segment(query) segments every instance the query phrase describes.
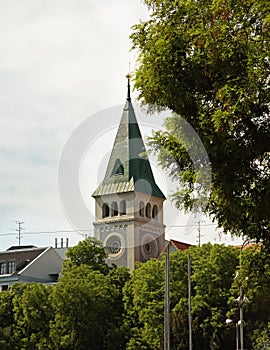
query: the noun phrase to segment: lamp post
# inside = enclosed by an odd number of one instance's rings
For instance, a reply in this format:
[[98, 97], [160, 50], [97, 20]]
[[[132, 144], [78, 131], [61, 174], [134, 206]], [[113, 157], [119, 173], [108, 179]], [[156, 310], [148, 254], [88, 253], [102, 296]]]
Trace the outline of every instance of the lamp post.
[[192, 325], [191, 300], [191, 258], [189, 253], [188, 256], [188, 315], [189, 333], [189, 350], [192, 350], [193, 345], [192, 344]]
[[244, 327], [243, 310], [243, 297], [242, 280], [241, 282], [240, 289], [239, 302], [238, 300], [239, 308], [239, 314], [240, 318], [239, 322], [240, 326], [240, 349], [243, 350], [244, 348]]
[[238, 302], [239, 312], [239, 319], [238, 323], [240, 330], [240, 350], [244, 350], [244, 325], [243, 312], [244, 304], [248, 302], [248, 298], [245, 296], [243, 296], [242, 284], [242, 280], [241, 282], [240, 289], [240, 293], [239, 297], [234, 301], [237, 301]]
[[170, 262], [169, 260], [170, 256], [169, 247], [169, 243], [166, 250], [165, 263], [165, 290], [164, 311], [164, 350], [170, 350], [170, 299], [169, 280], [169, 270]]
[[244, 304], [249, 301], [248, 300], [247, 297], [243, 296], [243, 290], [242, 286], [243, 278], [241, 277], [242, 261], [242, 252], [245, 246], [250, 243], [254, 243], [254, 241], [248, 239], [244, 241], [241, 247], [240, 256], [240, 275], [241, 279], [240, 282], [239, 297], [235, 300], [238, 302], [239, 312], [239, 316], [240, 318], [238, 324], [239, 322], [240, 332], [240, 350], [244, 350], [244, 327], [243, 310]]

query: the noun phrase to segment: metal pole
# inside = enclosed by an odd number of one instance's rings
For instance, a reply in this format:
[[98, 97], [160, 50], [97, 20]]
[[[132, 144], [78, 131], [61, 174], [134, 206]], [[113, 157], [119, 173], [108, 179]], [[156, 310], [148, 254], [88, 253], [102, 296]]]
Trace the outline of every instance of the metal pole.
[[239, 350], [238, 343], [239, 345], [239, 336], [238, 323], [236, 323], [236, 350]]
[[[240, 326], [239, 324], [240, 331], [240, 350], [244, 350], [244, 325], [243, 312], [244, 302], [242, 286], [242, 279], [241, 277], [240, 286], [239, 305]], [[244, 241], [241, 247], [240, 256], [240, 273], [242, 273], [242, 252], [245, 246], [250, 243], [253, 243], [254, 241], [248, 239]]]
[[170, 307], [169, 278], [169, 243], [166, 250], [165, 269], [165, 291], [164, 310], [164, 350], [170, 350]]
[[244, 350], [244, 333], [243, 326], [244, 328], [243, 311], [243, 298], [242, 285], [240, 285], [240, 294], [239, 303], [240, 321], [240, 350]]
[[191, 305], [191, 261], [190, 254], [188, 254], [188, 311], [189, 329], [189, 350], [192, 350], [192, 322]]
[[201, 233], [200, 220], [198, 222], [198, 240], [199, 238], [198, 245], [200, 248], [201, 244]]

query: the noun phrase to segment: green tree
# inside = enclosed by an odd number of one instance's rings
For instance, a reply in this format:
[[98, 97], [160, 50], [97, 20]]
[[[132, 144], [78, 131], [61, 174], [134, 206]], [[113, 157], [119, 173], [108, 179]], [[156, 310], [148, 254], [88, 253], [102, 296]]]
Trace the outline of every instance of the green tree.
[[[73, 339], [65, 336], [74, 346], [83, 347], [87, 348], [88, 341], [92, 341], [93, 345], [100, 349], [104, 349], [117, 350], [125, 348], [126, 337], [125, 335], [126, 331], [124, 327], [122, 318], [124, 310], [123, 303], [123, 295], [122, 290], [126, 282], [130, 277], [128, 269], [122, 267], [108, 266], [106, 262], [107, 253], [101, 242], [98, 241], [94, 238], [90, 237], [80, 242], [77, 246], [69, 249], [67, 253], [69, 260], [65, 261], [65, 266], [63, 274], [64, 278], [61, 281], [61, 288], [69, 288], [69, 281], [77, 278], [77, 271], [85, 271], [85, 279], [91, 278], [91, 273], [97, 280], [97, 286], [94, 288], [93, 282], [85, 281], [85, 286], [79, 278], [78, 282], [83, 289], [88, 289], [88, 294], [85, 294], [86, 302], [92, 303], [93, 293], [95, 294], [95, 288], [99, 288], [103, 289], [102, 284], [104, 279], [104, 294], [110, 285], [110, 289], [107, 290], [107, 299], [101, 299], [96, 304], [96, 308], [92, 310], [94, 319], [100, 307], [100, 318], [96, 318], [98, 324], [102, 333], [99, 340], [95, 338], [90, 331], [89, 337], [85, 336], [83, 340], [75, 340], [82, 338], [79, 329], [79, 325], [76, 320], [80, 318], [80, 314], [82, 311], [82, 318], [87, 316], [87, 310], [78, 308], [76, 312], [78, 316], [73, 318], [75, 330]], [[59, 327], [59, 321], [56, 316], [57, 322], [55, 322], [53, 335]], [[85, 327], [92, 327], [91, 324], [86, 322]], [[98, 322], [102, 322], [102, 316], [104, 319], [104, 325], [99, 324]], [[58, 346], [61, 342], [66, 343], [63, 339], [58, 341]], [[72, 312], [76, 310], [76, 303], [72, 303], [75, 309]], [[107, 313], [104, 311], [107, 304]]]
[[106, 253], [99, 243], [93, 239], [88, 239], [77, 246], [70, 249], [68, 255], [70, 259], [65, 263], [65, 267], [58, 284], [51, 286], [35, 283], [15, 284], [10, 290], [0, 293], [0, 349], [6, 350], [57, 349], [79, 349], [118, 350], [126, 348], [127, 330], [123, 324], [123, 315], [124, 311], [123, 300], [123, 288], [130, 277], [129, 271], [123, 267], [108, 267], [105, 262]]
[[230, 288], [235, 274], [235, 270], [238, 262], [238, 250], [234, 248], [221, 245], [216, 245], [206, 244], [201, 247], [193, 247], [183, 252], [177, 252], [171, 255], [171, 305], [172, 311], [171, 315], [172, 321], [172, 349], [188, 349], [188, 298], [187, 259], [187, 253], [191, 255], [192, 275], [192, 315], [193, 319], [192, 326], [194, 347], [202, 349], [231, 349], [232, 345], [226, 338], [226, 328], [225, 324], [226, 314], [228, 310], [228, 300], [230, 296]]
[[97, 241], [94, 237], [89, 237], [84, 240], [79, 242], [77, 246], [69, 248], [66, 254], [69, 259], [65, 261], [65, 267], [67, 268], [71, 266], [79, 266], [83, 264], [90, 266], [94, 270], [96, 270], [106, 274], [109, 272], [109, 268], [105, 261], [107, 254], [101, 242]]
[[[251, 245], [242, 252], [241, 257], [241, 268], [239, 267], [237, 275], [231, 290], [232, 296], [229, 303], [231, 309], [228, 316], [237, 322], [239, 319], [239, 311], [237, 303], [234, 301], [238, 298], [240, 285], [242, 285], [243, 295], [248, 298], [248, 302], [244, 303], [244, 318], [245, 322], [244, 329], [244, 333], [245, 347], [250, 348], [258, 348], [259, 344], [266, 341], [269, 334], [270, 312], [269, 298], [270, 292], [270, 272], [269, 251], [260, 245]], [[261, 337], [259, 342], [258, 338], [259, 333]]]
[[[238, 263], [238, 256], [239, 252], [236, 248], [208, 244], [201, 247], [194, 247], [184, 251], [175, 252], [170, 255], [170, 296], [171, 318], [171, 350], [183, 350], [188, 348], [188, 291], [187, 258], [188, 252], [191, 256], [192, 266], [192, 309], [193, 323], [192, 323], [194, 347], [204, 350], [213, 349], [231, 349], [233, 345], [226, 337], [226, 327], [225, 322], [228, 309], [228, 300], [230, 296], [230, 290], [235, 274], [235, 270]], [[132, 274], [131, 279], [124, 288], [124, 297], [126, 312], [126, 321], [130, 329], [130, 336], [127, 348], [131, 350], [144, 349], [156, 350], [163, 348], [164, 283], [164, 258], [160, 260], [152, 260], [140, 265]]]
[[[195, 332], [195, 340], [197, 344], [204, 343], [206, 349], [226, 349], [226, 342], [225, 333], [226, 327], [225, 322], [228, 309], [228, 300], [230, 296], [230, 288], [233, 282], [235, 275], [235, 270], [238, 263], [239, 251], [235, 248], [216, 244], [214, 245], [207, 244], [202, 247], [203, 249], [194, 248], [197, 250], [195, 255], [191, 255], [193, 260], [193, 271], [192, 282], [194, 285], [194, 293], [192, 310], [194, 314], [194, 327], [198, 328]], [[230, 350], [231, 344], [228, 349]]]
[[34, 349], [50, 349], [50, 342], [49, 338], [50, 328], [50, 322], [53, 317], [53, 311], [52, 306], [49, 301], [49, 297], [51, 292], [51, 286], [45, 286], [44, 284], [32, 283], [28, 283], [24, 284], [17, 284], [13, 286], [10, 294], [12, 298], [14, 318], [13, 335], [11, 338], [14, 342], [14, 349], [25, 349], [29, 350]]
[[121, 328], [119, 310], [119, 293], [121, 289], [120, 285], [125, 278], [123, 270], [118, 277], [114, 276], [105, 275], [85, 264], [82, 265], [69, 267], [69, 269], [65, 270], [58, 284], [54, 287], [51, 301], [55, 310], [55, 318], [51, 326], [51, 337], [53, 341], [54, 348], [58, 349], [97, 350], [121, 349], [121, 339], [119, 339], [119, 326]]
[[125, 326], [123, 320], [124, 312], [123, 291], [124, 287], [130, 278], [130, 273], [128, 269], [124, 267], [115, 267], [110, 270], [108, 277], [110, 285], [115, 289], [111, 302], [113, 306], [111, 313], [111, 322], [108, 328], [104, 342], [104, 348], [108, 350], [117, 350], [126, 349], [126, 344], [128, 337], [128, 330]]
[[124, 298], [126, 314], [125, 318], [126, 326], [129, 330], [129, 340], [127, 346], [127, 350], [137, 350], [142, 349], [146, 350], [155, 349], [161, 349], [163, 342], [163, 319], [164, 297], [164, 269], [160, 261], [152, 259], [143, 264], [139, 264], [136, 269], [132, 272], [131, 279], [126, 284], [124, 288]]
[[14, 317], [13, 313], [12, 294], [8, 291], [2, 291], [0, 294], [0, 349], [3, 350], [11, 350], [15, 349], [15, 344], [13, 337], [13, 333]]
[[[269, 170], [270, 152], [269, 84], [270, 68], [269, 54], [270, 50], [270, 2], [265, 0], [207, 0], [199, 2], [195, 0], [188, 1], [184, 0], [144, 0], [145, 4], [151, 9], [150, 20], [134, 25], [132, 34], [133, 48], [139, 51], [138, 67], [135, 74], [135, 87], [139, 92], [139, 98], [143, 103], [171, 109], [175, 114], [165, 122], [166, 132], [159, 131], [153, 134], [152, 146], [160, 156], [161, 165], [183, 186], [173, 197], [177, 206], [192, 209], [197, 206], [198, 191], [203, 199], [208, 193], [208, 182], [203, 179], [202, 170], [211, 165], [212, 181], [209, 199], [202, 209], [207, 213], [213, 215], [220, 226], [234, 234], [270, 241], [270, 174]], [[187, 125], [182, 118], [190, 124], [200, 138], [209, 157], [209, 161], [203, 157], [202, 146], [193, 142], [192, 135], [185, 139]]]
[[256, 350], [269, 350], [270, 348], [270, 323], [269, 321], [267, 328], [266, 327], [263, 331], [259, 330], [256, 330], [254, 333], [254, 342], [253, 349]]

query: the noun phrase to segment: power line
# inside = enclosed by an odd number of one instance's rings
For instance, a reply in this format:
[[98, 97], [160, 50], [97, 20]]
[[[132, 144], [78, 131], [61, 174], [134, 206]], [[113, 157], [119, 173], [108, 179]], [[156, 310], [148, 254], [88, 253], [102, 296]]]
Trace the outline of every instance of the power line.
[[[46, 234], [63, 233], [73, 233], [88, 232], [94, 231], [94, 229], [90, 228], [92, 229], [85, 229], [69, 230], [65, 230], [45, 231], [25, 231], [24, 234], [25, 235]], [[193, 227], [195, 228], [198, 222], [197, 222], [193, 224], [181, 225], [168, 225], [167, 228], [178, 228]], [[1, 234], [0, 232], [0, 236], [13, 236], [18, 234], [16, 233], [6, 232], [2, 232]], [[200, 227], [205, 226], [203, 227], [210, 226], [218, 226], [215, 224], [200, 224]], [[25, 229], [21, 227], [21, 230]], [[17, 222], [16, 222], [17, 224], [19, 223]], [[18, 229], [15, 230], [18, 231]], [[21, 224], [23, 223], [22, 221]]]
[[[25, 235], [45, 234], [63, 233], [75, 233], [86, 232], [93, 231], [93, 229], [87, 229], [82, 230], [65, 230], [47, 231], [25, 231], [24, 234]], [[18, 235], [15, 233], [6, 232], [4, 233], [0, 233], [0, 236], [11, 236]]]
[[[173, 225], [167, 227], [196, 227], [196, 225], [198, 222], [193, 223], [195, 224], [180, 225]], [[217, 224], [200, 224], [200, 226], [217, 226]]]

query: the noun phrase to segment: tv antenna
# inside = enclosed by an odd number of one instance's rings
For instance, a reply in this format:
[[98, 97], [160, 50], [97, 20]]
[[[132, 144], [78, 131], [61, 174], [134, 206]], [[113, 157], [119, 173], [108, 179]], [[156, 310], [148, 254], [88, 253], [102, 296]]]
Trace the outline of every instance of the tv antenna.
[[18, 237], [16, 237], [18, 240], [18, 244], [20, 247], [21, 243], [21, 238], [22, 238], [21, 234], [22, 230], [24, 230], [24, 227], [23, 229], [22, 225], [24, 222], [20, 221], [15, 221], [18, 226], [19, 227], [15, 230], [18, 232]]

